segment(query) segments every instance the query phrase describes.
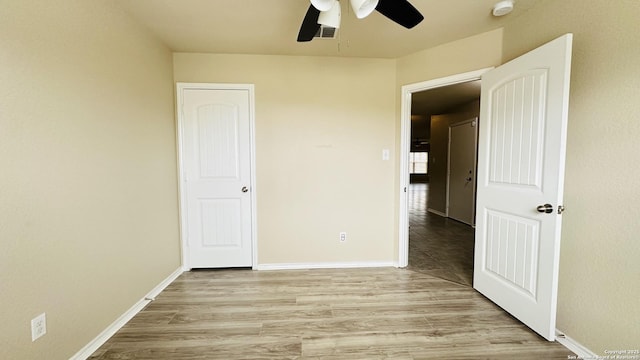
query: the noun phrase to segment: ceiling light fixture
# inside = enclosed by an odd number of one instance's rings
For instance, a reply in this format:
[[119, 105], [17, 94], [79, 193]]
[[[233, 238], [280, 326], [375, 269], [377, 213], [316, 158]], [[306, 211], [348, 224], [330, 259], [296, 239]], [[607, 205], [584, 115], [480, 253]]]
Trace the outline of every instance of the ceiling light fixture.
[[340, 27], [341, 15], [341, 7], [339, 1], [335, 1], [333, 5], [329, 10], [325, 11], [321, 11], [320, 15], [319, 15], [317, 23], [326, 26], [336, 28], [336, 29]]
[[337, 2], [337, 0], [310, 0], [311, 3], [317, 10], [322, 11], [329, 11]]
[[364, 18], [372, 13], [376, 8], [378, 4], [378, 0], [350, 0], [351, 6], [357, 18], [360, 19]]
[[497, 17], [502, 16], [509, 14], [513, 10], [514, 6], [513, 0], [506, 0], [498, 2], [494, 5], [493, 9], [492, 14]]
[[[408, 29], [411, 29], [424, 20], [424, 16], [407, 0], [348, 0], [355, 15], [359, 20], [371, 14], [375, 10], [390, 20]], [[322, 28], [328, 28], [336, 29], [329, 26], [323, 26], [318, 22], [320, 16], [323, 11], [329, 11], [339, 0], [310, 0], [311, 4], [308, 7], [301, 24], [297, 39], [298, 42], [306, 42], [311, 41]], [[331, 24], [339, 24], [336, 19], [336, 15], [332, 15], [334, 19]], [[329, 19], [325, 21], [324, 16], [322, 22], [329, 23]], [[329, 17], [329, 14], [324, 15]]]

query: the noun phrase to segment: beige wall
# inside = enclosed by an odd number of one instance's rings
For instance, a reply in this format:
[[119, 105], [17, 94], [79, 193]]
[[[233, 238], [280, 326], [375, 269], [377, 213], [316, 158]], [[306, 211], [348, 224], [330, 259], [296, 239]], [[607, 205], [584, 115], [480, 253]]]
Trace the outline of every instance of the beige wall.
[[439, 78], [461, 73], [499, 65], [502, 59], [502, 28], [424, 50], [404, 57], [397, 59], [397, 68], [396, 83], [398, 87], [397, 95], [399, 96], [401, 86]]
[[[78, 351], [179, 266], [172, 69], [170, 52], [125, 16], [108, 0], [20, 1], [1, 0], [0, 18], [0, 359], [67, 359]], [[47, 313], [47, 335], [31, 343], [30, 319], [43, 312]]]
[[640, 227], [637, 222], [640, 217], [640, 159], [638, 141], [640, 137], [640, 68], [639, 64], [640, 54], [640, 2], [633, 0], [608, 1], [594, 0], [548, 0], [542, 2], [504, 28], [504, 55], [506, 61], [570, 31], [574, 36], [565, 192], [565, 211], [563, 221], [557, 327], [593, 351], [603, 355], [605, 350], [638, 349], [640, 329]]
[[446, 214], [447, 210], [447, 183], [448, 161], [449, 133], [449, 126], [458, 122], [468, 120], [479, 116], [480, 103], [479, 100], [461, 106], [445, 114], [431, 116], [431, 150], [429, 154], [429, 186], [428, 209], [441, 213]]
[[[390, 149], [392, 160], [395, 146], [394, 90], [395, 78], [395, 60], [313, 57], [185, 54], [178, 53], [174, 55], [174, 78], [179, 82], [254, 83], [256, 93], [257, 212], [258, 265], [296, 263], [393, 262], [394, 195], [393, 188], [395, 161], [382, 161], [382, 149]], [[339, 234], [343, 230], [349, 234], [346, 243], [339, 243]]]

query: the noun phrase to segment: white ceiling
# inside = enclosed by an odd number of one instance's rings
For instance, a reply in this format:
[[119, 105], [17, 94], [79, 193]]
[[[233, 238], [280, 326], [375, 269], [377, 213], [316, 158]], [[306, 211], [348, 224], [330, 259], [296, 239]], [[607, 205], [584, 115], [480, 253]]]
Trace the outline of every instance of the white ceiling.
[[492, 6], [499, 0], [409, 0], [424, 15], [425, 20], [413, 29], [405, 29], [376, 12], [364, 19], [356, 19], [346, 1], [342, 0], [342, 23], [338, 39], [316, 39], [307, 43], [297, 43], [296, 38], [301, 22], [310, 3], [306, 0], [113, 0], [118, 3], [138, 21], [146, 26], [175, 52], [229, 53], [238, 54], [296, 55], [388, 58], [396, 58], [438, 45], [495, 29], [542, 0], [516, 0], [515, 9], [511, 14], [498, 19], [491, 15]]

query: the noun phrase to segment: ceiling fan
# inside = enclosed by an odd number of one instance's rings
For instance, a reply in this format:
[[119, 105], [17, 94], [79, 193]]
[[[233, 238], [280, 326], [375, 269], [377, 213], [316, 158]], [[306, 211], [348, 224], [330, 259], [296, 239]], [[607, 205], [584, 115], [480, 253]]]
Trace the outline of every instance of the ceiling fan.
[[[420, 23], [424, 18], [422, 14], [406, 0], [348, 0], [357, 18], [361, 19], [367, 16], [375, 10], [396, 23], [409, 29]], [[340, 23], [340, 5], [339, 0], [310, 0], [311, 4], [308, 9], [301, 25], [297, 40], [299, 42], [307, 42], [312, 40], [322, 25], [338, 28]]]

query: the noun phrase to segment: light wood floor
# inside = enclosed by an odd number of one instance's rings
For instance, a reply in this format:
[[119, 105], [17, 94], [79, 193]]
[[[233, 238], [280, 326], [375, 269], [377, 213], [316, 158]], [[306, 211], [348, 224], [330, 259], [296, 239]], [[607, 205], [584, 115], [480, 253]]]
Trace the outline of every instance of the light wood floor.
[[[452, 265], [430, 265], [423, 253], [416, 252], [412, 258], [409, 268], [333, 269], [286, 271], [212, 270], [191, 271], [183, 274], [94, 354], [91, 359], [409, 359], [565, 359], [572, 353], [557, 343], [550, 343], [535, 334], [471, 288], [469, 275]], [[464, 233], [457, 223], [442, 223], [430, 230], [418, 229], [412, 216], [412, 232], [437, 233], [446, 238], [447, 228], [454, 233]], [[446, 251], [430, 257], [446, 260]], [[427, 250], [428, 245], [418, 245], [417, 249]], [[444, 220], [434, 217], [430, 222]]]

